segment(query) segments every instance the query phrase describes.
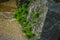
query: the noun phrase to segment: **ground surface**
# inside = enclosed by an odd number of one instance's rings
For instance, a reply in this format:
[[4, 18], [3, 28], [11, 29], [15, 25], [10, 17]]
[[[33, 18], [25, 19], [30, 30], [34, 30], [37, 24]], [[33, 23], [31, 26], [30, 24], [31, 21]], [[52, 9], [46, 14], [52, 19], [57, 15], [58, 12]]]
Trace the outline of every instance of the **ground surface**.
[[14, 0], [9, 0], [8, 2], [4, 2], [0, 3], [0, 12], [5, 12], [6, 11], [11, 12], [9, 11], [14, 11], [16, 7], [16, 1]]
[[25, 38], [23, 36], [21, 25], [14, 19], [12, 18], [13, 12], [14, 12], [16, 8], [16, 4], [15, 0], [10, 0], [10, 1], [2, 3], [0, 3], [0, 40], [25, 40]]
[[[5, 12], [0, 12], [0, 40], [24, 40], [23, 34], [21, 30], [22, 30], [21, 26], [20, 25], [15, 19], [11, 18], [9, 18], [11, 16], [10, 13], [11, 15], [12, 13], [13, 12], [9, 13], [10, 12], [6, 13], [7, 12], [3, 13]], [[8, 15], [10, 15], [10, 16], [8, 17]]]

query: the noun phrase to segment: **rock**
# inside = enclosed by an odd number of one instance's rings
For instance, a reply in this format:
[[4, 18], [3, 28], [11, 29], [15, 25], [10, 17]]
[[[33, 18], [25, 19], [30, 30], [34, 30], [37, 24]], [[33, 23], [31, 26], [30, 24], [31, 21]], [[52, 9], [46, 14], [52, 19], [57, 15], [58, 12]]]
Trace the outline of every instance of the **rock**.
[[60, 3], [60, 0], [53, 0], [57, 3]]
[[49, 10], [46, 16], [46, 18], [43, 28], [41, 35], [41, 36], [40, 40], [60, 40], [60, 5], [54, 2], [54, 0], [48, 0], [48, 8]]
[[[48, 7], [47, 7], [46, 0], [33, 0], [30, 4], [28, 8], [29, 9], [29, 13], [27, 15], [26, 19], [29, 22], [29, 25], [31, 25], [32, 26], [32, 31], [35, 35], [35, 36], [29, 39], [26, 40], [37, 40], [40, 39], [40, 33], [41, 33], [45, 18], [48, 10]], [[34, 19], [32, 18], [32, 15], [33, 13], [36, 12], [36, 11], [39, 12], [39, 17]], [[33, 23], [31, 23], [31, 21], [35, 21], [36, 23], [33, 24]], [[19, 4], [21, 3], [19, 2]], [[31, 23], [31, 24], [30, 23]]]

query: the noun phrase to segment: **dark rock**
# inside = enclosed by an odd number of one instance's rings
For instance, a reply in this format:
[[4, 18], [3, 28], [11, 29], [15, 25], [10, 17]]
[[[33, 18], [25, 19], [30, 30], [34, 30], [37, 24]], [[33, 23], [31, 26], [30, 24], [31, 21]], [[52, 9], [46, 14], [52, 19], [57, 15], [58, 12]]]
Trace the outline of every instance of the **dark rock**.
[[57, 3], [60, 3], [60, 0], [53, 0]]
[[41, 36], [40, 40], [60, 40], [60, 5], [56, 4], [53, 0], [48, 0], [48, 8], [49, 10], [46, 16], [46, 18], [43, 28], [41, 35]]
[[50, 11], [47, 15], [43, 28], [41, 38], [41, 40], [57, 40], [57, 39], [60, 34], [59, 35], [60, 31], [60, 20], [59, 16], [60, 18], [59, 14], [51, 12]]

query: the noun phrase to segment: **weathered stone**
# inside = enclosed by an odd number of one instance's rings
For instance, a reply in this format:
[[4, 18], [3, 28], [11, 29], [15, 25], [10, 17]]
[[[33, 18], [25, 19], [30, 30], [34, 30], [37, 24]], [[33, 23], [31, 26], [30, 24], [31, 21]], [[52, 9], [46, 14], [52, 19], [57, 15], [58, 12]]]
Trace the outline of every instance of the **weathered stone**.
[[48, 0], [48, 8], [49, 10], [46, 16], [46, 18], [43, 28], [40, 40], [60, 40], [60, 6], [57, 2], [56, 4], [53, 0]]
[[[30, 21], [28, 22], [32, 24], [28, 24], [32, 26], [32, 31], [35, 35], [35, 36], [27, 40], [38, 40], [40, 37], [40, 32], [42, 31], [42, 27], [44, 22], [47, 11], [48, 7], [47, 8], [46, 0], [32, 0], [32, 1], [29, 6], [28, 8], [29, 10], [28, 9], [29, 13], [27, 15], [26, 20], [28, 21]], [[39, 17], [34, 19], [32, 18], [32, 14], [35, 14], [33, 13], [37, 11], [39, 13]], [[35, 21], [36, 23], [31, 23], [31, 22], [31, 21]], [[19, 0], [18, 6], [19, 5], [21, 0]], [[23, 2], [24, 2], [24, 1], [23, 0]]]

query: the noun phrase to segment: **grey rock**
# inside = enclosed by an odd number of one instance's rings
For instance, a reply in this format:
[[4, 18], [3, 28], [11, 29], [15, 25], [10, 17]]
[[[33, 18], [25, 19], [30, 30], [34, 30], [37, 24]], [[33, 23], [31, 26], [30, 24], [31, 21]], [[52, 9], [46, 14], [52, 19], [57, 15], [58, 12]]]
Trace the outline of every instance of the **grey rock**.
[[48, 0], [48, 8], [49, 10], [46, 16], [46, 18], [43, 28], [41, 35], [41, 36], [40, 40], [60, 40], [60, 4], [54, 2], [54, 0]]
[[[44, 0], [32, 0], [32, 1], [29, 6], [28, 9], [29, 9], [29, 13], [27, 15], [26, 20], [30, 23], [28, 24], [32, 26], [32, 31], [35, 35], [35, 36], [29, 39], [26, 40], [38, 40], [40, 37], [40, 32], [42, 31], [42, 27], [47, 13], [48, 9], [49, 8], [45, 5], [47, 5], [46, 2], [48, 1]], [[34, 19], [32, 18], [32, 14], [33, 16], [34, 12], [37, 12], [35, 11], [39, 12], [39, 17]], [[31, 23], [31, 21], [35, 21], [37, 23]], [[20, 3], [19, 1], [18, 6]], [[20, 1], [22, 0], [18, 0]]]

